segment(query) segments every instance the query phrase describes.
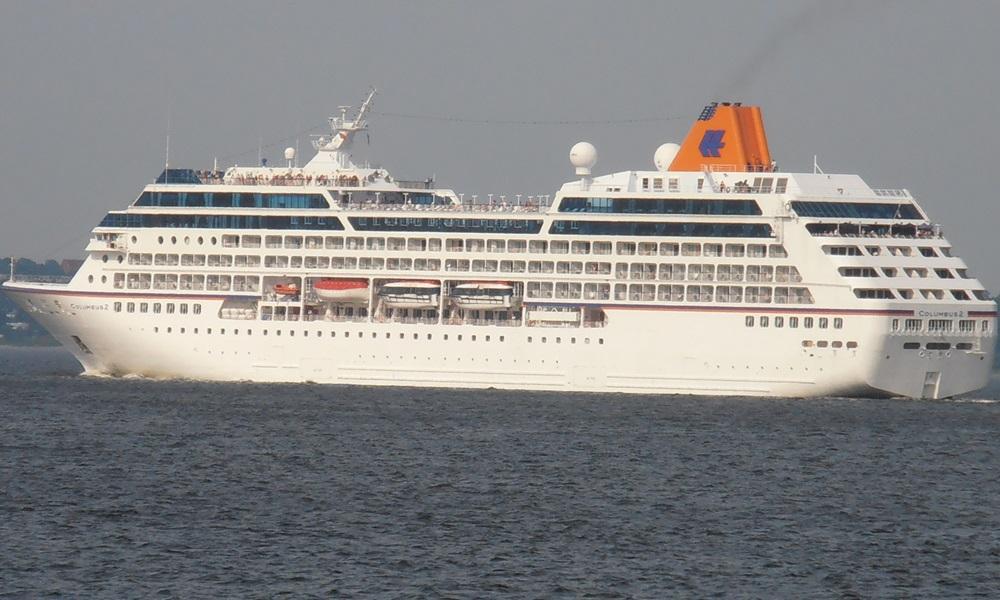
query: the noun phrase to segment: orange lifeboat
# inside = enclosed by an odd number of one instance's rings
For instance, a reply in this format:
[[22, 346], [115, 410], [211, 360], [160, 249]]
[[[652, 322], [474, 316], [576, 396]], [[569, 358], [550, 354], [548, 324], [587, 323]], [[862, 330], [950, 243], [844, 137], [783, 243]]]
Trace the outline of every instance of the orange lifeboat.
[[284, 296], [298, 296], [301, 290], [296, 283], [279, 283], [274, 286], [274, 292], [279, 295]]
[[369, 296], [368, 292], [369, 284], [366, 279], [324, 279], [315, 282], [313, 286], [317, 297], [323, 301], [338, 303], [349, 303], [366, 302]]

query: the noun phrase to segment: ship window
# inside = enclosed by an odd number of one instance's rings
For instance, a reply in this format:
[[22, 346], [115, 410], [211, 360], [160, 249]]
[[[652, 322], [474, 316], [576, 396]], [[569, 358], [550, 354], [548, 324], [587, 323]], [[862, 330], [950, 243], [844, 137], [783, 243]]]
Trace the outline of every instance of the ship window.
[[751, 223], [673, 222], [659, 222], [643, 221], [639, 222], [617, 221], [571, 221], [557, 220], [550, 225], [549, 233], [556, 235], [598, 235], [643, 236], [722, 237], [748, 237], [755, 238], [772, 236], [771, 226], [767, 224]]
[[814, 321], [813, 317], [805, 317], [803, 320], [803, 326], [806, 328], [812, 328], [813, 326]]
[[543, 240], [530, 240], [529, 243], [529, 253], [545, 253], [547, 250], [547, 242]]
[[983, 320], [981, 324], [981, 332], [986, 333], [990, 331], [990, 324], [989, 320]]
[[879, 288], [877, 289], [867, 289], [861, 288], [853, 290], [857, 298], [864, 299], [891, 299], [895, 297], [891, 290]]
[[148, 303], [140, 303], [140, 308], [139, 313], [144, 313], [148, 312]]
[[931, 247], [920, 247], [919, 250], [922, 256], [927, 257], [935, 257], [936, 255], [935, 250]]
[[792, 209], [801, 217], [839, 218], [860, 219], [922, 219], [923, 217], [914, 205], [909, 203], [865, 203], [806, 201], [792, 201]]
[[[559, 206], [559, 212], [634, 214], [681, 214], [704, 215], [746, 215], [753, 216], [762, 214], [757, 202], [752, 200], [707, 199], [643, 198], [568, 197], [563, 199]], [[676, 179], [670, 191], [679, 191]], [[662, 179], [659, 179], [660, 185], [662, 191]]]
[[120, 302], [115, 302], [114, 305], [114, 312], [121, 312], [122, 310], [122, 303]]
[[948, 319], [930, 319], [928, 322], [928, 332], [946, 332], [952, 330], [952, 321]]
[[816, 345], [821, 348], [825, 348], [828, 346], [828, 342], [826, 341], [818, 341]]
[[742, 244], [725, 244], [725, 256], [730, 257], [741, 257], [745, 256], [745, 246]]
[[912, 350], [919, 349], [921, 345], [917, 342], [907, 342], [903, 344], [903, 348], [905, 349]]
[[841, 318], [834, 318], [833, 325], [835, 329], [841, 329], [843, 326], [843, 319]]
[[748, 327], [753, 327], [754, 325], [754, 317], [752, 316], [746, 316], [745, 319], [745, 326]]
[[802, 346], [805, 347], [812, 347], [813, 345], [813, 341], [809, 340], [803, 340], [802, 342]]
[[[318, 220], [301, 224], [301, 218], [294, 216], [208, 214], [139, 214], [109, 213], [101, 220], [100, 227], [155, 228], [165, 227], [176, 228], [227, 229], [298, 229], [343, 230], [343, 225], [337, 217], [328, 217], [322, 221]], [[158, 240], [161, 245], [164, 239], [160, 236]]]
[[863, 256], [860, 248], [853, 246], [824, 246], [824, 250], [827, 254], [837, 256]]
[[760, 324], [760, 327], [768, 327], [769, 323], [769, 318], [766, 316], [761, 316], [759, 320]]
[[790, 328], [798, 328], [799, 322], [799, 318], [797, 317], [789, 317], [789, 322], [788, 324]]
[[774, 326], [777, 328], [782, 328], [784, 324], [784, 320], [782, 316], [778, 316], [774, 317]]

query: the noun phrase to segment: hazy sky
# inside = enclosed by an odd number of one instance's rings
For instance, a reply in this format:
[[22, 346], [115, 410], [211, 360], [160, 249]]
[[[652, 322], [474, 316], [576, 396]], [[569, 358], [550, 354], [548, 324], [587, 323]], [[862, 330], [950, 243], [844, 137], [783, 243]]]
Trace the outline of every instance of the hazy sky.
[[[362, 137], [356, 154], [386, 166], [400, 179], [436, 175], [439, 183], [464, 193], [550, 194], [573, 175], [566, 156], [573, 142], [589, 139], [600, 151], [596, 172], [652, 167], [652, 151], [663, 141], [680, 141], [704, 104], [715, 99], [762, 104], [772, 153], [784, 169], [809, 171], [814, 153], [826, 172], [858, 173], [873, 187], [909, 187], [991, 291], [1000, 291], [997, 182], [1000, 178], [998, 95], [1000, 91], [1000, 2], [811, 2], [740, 1], [728, 2], [306, 2], [62, 2], [5, 0], [0, 5], [0, 254], [40, 258], [80, 256], [90, 230], [107, 210], [124, 208], [162, 168], [169, 119], [172, 166], [210, 167], [215, 156], [225, 163], [254, 164], [260, 137], [272, 162], [279, 161], [285, 137], [321, 124], [341, 104], [358, 104], [371, 84], [379, 88], [369, 146]], [[571, 125], [463, 123], [404, 118], [400, 114], [501, 121], [664, 119], [656, 122]], [[303, 155], [312, 156], [307, 136], [301, 137]]]

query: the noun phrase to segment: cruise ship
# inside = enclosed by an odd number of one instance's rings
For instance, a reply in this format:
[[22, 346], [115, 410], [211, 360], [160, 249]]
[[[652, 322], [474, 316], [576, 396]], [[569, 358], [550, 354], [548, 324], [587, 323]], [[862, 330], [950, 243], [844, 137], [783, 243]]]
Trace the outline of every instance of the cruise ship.
[[397, 180], [386, 169], [353, 163], [350, 146], [371, 115], [374, 90], [356, 112], [345, 109], [330, 119], [331, 132], [314, 140], [315, 155], [302, 167], [290, 147], [284, 164], [202, 170], [168, 168], [125, 209], [110, 211], [92, 231], [84, 263], [68, 285], [11, 280], [2, 289], [77, 357], [87, 374], [223, 380], [664, 394], [815, 397], [826, 396], [946, 398], [984, 387], [993, 365], [997, 309], [989, 294], [907, 189], [873, 189], [857, 175], [782, 172], [772, 160], [759, 107], [715, 102], [702, 109], [682, 144], [666, 143], [654, 151], [654, 168], [595, 175], [595, 146], [581, 141], [569, 153], [575, 177], [551, 196], [466, 196], [424, 180]]

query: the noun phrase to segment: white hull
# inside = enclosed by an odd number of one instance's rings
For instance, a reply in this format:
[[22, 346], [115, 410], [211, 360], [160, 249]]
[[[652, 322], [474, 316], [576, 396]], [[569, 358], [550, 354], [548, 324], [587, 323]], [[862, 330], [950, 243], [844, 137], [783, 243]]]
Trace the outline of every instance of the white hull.
[[[42, 290], [16, 285], [4, 287], [8, 294], [62, 342], [91, 374], [137, 374], [150, 377], [269, 382], [300, 382], [464, 388], [490, 388], [570, 391], [753, 396], [899, 396], [945, 398], [978, 389], [987, 383], [993, 360], [993, 336], [982, 338], [982, 350], [904, 351], [903, 343], [922, 338], [889, 333], [888, 316], [848, 313], [843, 330], [762, 329], [744, 327], [743, 313], [685, 307], [681, 310], [606, 308], [608, 320], [606, 327], [582, 328], [310, 321], [250, 322], [217, 318], [221, 300], [202, 299], [202, 315], [126, 314], [111, 311], [112, 302], [123, 298], [61, 292], [52, 286]], [[802, 347], [802, 337], [858, 343], [857, 349]], [[928, 387], [928, 373], [940, 373]], [[975, 339], [954, 334], [954, 341]]]

